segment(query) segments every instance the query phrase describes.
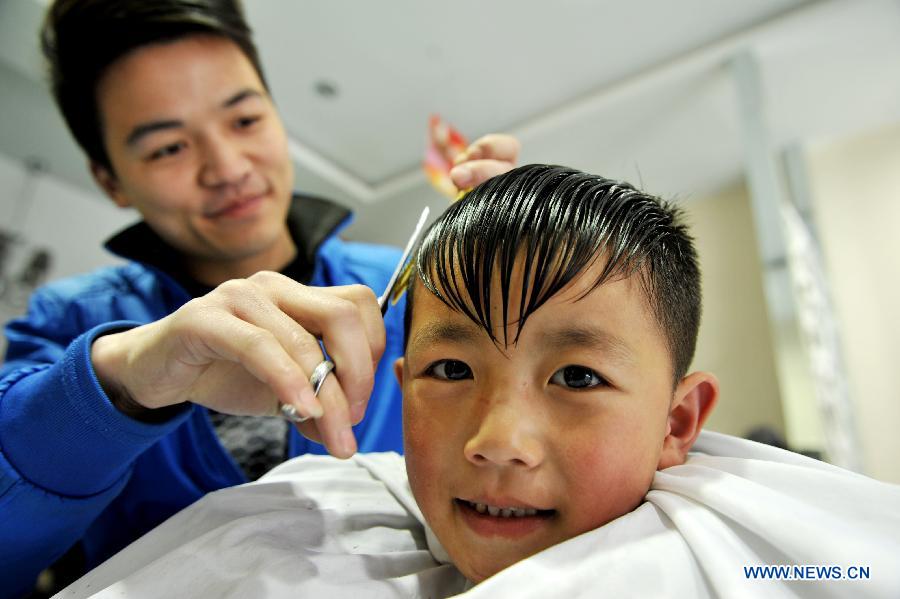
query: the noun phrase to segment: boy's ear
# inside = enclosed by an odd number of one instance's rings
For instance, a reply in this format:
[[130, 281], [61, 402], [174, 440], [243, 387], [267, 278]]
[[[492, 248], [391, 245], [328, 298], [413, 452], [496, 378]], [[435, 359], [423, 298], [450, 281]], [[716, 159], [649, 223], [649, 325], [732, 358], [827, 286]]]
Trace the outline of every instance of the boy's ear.
[[400, 357], [393, 363], [395, 376], [401, 388], [403, 387], [404, 375], [403, 376], [404, 366], [405, 361], [403, 357]]
[[657, 470], [684, 463], [687, 454], [693, 445], [704, 423], [717, 401], [719, 390], [718, 381], [714, 375], [704, 372], [695, 372], [684, 377], [676, 388], [668, 416], [667, 429]]
[[131, 204], [127, 197], [123, 194], [118, 180], [113, 172], [108, 168], [96, 162], [90, 161], [90, 171], [95, 181], [98, 185], [116, 205], [122, 208], [130, 207]]

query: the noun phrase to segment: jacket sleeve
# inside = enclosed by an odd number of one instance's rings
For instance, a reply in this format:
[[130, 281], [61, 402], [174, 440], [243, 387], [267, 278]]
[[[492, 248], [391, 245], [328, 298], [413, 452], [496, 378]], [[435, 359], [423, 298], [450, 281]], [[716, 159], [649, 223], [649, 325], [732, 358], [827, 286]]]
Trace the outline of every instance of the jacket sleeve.
[[33, 296], [27, 316], [13, 321], [4, 329], [8, 344], [5, 362], [0, 367], [0, 578], [3, 595], [17, 596], [30, 590], [38, 573], [79, 540], [92, 522], [121, 491], [127, 481], [133, 461], [151, 445], [178, 426], [190, 414], [187, 406], [169, 421], [158, 424], [141, 423], [122, 414], [111, 404], [96, 379], [89, 357], [93, 339], [109, 331], [138, 326], [136, 322], [120, 321], [97, 325], [78, 335], [82, 317], [40, 290]]

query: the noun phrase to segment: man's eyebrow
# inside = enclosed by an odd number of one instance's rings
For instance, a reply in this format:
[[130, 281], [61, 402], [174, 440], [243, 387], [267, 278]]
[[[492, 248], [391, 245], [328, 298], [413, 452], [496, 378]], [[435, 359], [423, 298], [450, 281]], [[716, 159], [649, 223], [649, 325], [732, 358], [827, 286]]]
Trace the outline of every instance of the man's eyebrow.
[[262, 93], [257, 90], [250, 88], [246, 88], [237, 92], [222, 103], [222, 108], [229, 108], [249, 98], [257, 97], [262, 98]]
[[586, 326], [571, 327], [571, 326], [544, 333], [544, 345], [548, 351], [558, 351], [575, 347], [587, 347], [599, 350], [613, 359], [625, 363], [633, 363], [635, 358], [634, 353], [630, 346], [619, 337], [601, 328]]
[[474, 325], [470, 326], [458, 323], [451, 323], [439, 322], [426, 325], [417, 330], [409, 343], [409, 347], [412, 352], [422, 351], [432, 344], [443, 342], [466, 343], [472, 343], [476, 341], [478, 337], [478, 330]]
[[[184, 122], [177, 119], [169, 119], [165, 120], [153, 121], [138, 125], [131, 130], [126, 140], [127, 146], [134, 146], [142, 138], [150, 134], [161, 130], [176, 129], [184, 126]], [[245, 88], [234, 94], [221, 103], [221, 108], [230, 108], [249, 98], [258, 97], [262, 97], [262, 93], [257, 90], [250, 88]]]
[[128, 135], [125, 143], [129, 146], [134, 146], [144, 137], [157, 131], [180, 128], [184, 126], [184, 121], [174, 119], [168, 120], [153, 121], [135, 126]]

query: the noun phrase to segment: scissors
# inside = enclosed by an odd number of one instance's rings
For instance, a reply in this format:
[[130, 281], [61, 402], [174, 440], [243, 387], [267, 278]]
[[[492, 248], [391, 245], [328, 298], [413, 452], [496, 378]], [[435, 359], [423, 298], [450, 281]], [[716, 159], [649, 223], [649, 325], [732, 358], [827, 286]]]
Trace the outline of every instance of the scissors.
[[[383, 294], [378, 298], [378, 304], [381, 310], [382, 317], [384, 316], [388, 308], [389, 304], [396, 302], [403, 293], [395, 287], [406, 284], [408, 277], [401, 277], [407, 261], [417, 241], [421, 234], [430, 211], [427, 205], [421, 213], [416, 226], [396, 267], [391, 277]], [[391, 297], [395, 297], [393, 302], [388, 301]]]

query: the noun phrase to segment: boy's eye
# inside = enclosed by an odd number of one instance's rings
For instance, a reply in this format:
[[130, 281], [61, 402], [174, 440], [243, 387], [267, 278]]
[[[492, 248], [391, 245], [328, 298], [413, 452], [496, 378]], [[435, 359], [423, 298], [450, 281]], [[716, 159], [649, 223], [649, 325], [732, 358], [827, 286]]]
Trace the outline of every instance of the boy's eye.
[[149, 157], [150, 160], [156, 160], [177, 154], [184, 149], [185, 145], [182, 141], [177, 143], [168, 144], [152, 152]]
[[575, 365], [571, 365], [560, 369], [552, 375], [550, 383], [574, 389], [588, 389], [600, 386], [607, 386], [608, 382], [601, 376], [590, 368]]
[[447, 380], [460, 380], [472, 378], [472, 372], [468, 365], [463, 362], [456, 360], [441, 360], [432, 364], [426, 369], [426, 373], [438, 379]]

